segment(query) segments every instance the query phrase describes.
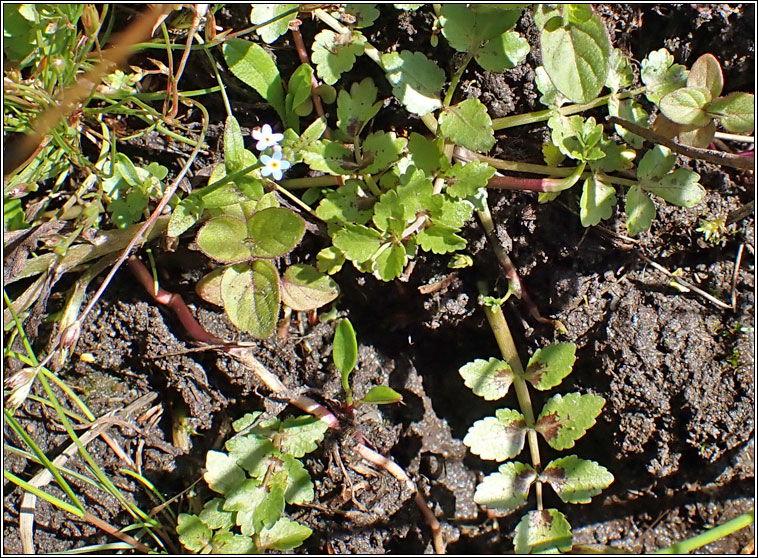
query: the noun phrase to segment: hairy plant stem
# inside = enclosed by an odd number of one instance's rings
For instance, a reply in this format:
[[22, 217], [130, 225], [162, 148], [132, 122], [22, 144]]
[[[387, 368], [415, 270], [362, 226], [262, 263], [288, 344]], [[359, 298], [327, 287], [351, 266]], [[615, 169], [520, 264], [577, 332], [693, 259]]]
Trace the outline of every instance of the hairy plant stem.
[[[540, 122], [548, 120], [551, 116], [557, 112], [564, 116], [568, 116], [589, 110], [607, 104], [614, 94], [609, 94], [597, 98], [587, 103], [570, 105], [555, 109], [547, 109], [524, 114], [515, 115], [493, 119], [492, 124], [495, 131], [518, 126]], [[647, 87], [641, 87], [633, 90], [615, 95], [617, 99], [624, 99], [644, 93]]]
[[[484, 306], [485, 315], [495, 337], [504, 359], [508, 364], [513, 372], [513, 384], [520, 408], [525, 418], [527, 429], [527, 437], [533, 466], [539, 472], [541, 465], [537, 434], [534, 429], [535, 419], [528, 388], [524, 376], [524, 371], [507, 322], [500, 306]], [[542, 482], [536, 481], [537, 508], [540, 512], [543, 508], [542, 495]], [[485, 282], [478, 282], [479, 294], [486, 295], [488, 290]]]

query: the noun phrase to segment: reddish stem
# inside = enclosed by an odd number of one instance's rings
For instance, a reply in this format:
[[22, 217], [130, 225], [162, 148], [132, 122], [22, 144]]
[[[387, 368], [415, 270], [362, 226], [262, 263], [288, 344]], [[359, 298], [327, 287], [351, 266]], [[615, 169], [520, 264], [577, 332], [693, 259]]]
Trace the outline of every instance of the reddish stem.
[[527, 178], [508, 176], [493, 176], [489, 181], [487, 187], [490, 188], [542, 192], [554, 192], [565, 188], [565, 179], [557, 178]]

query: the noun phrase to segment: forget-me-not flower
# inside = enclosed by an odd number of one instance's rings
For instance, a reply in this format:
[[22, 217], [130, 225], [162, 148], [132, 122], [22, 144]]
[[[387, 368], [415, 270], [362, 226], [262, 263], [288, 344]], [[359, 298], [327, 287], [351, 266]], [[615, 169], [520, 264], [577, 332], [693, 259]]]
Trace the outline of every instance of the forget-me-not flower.
[[276, 146], [284, 138], [284, 134], [278, 133], [274, 133], [270, 125], [266, 124], [259, 130], [252, 130], [252, 137], [257, 141], [256, 148], [258, 151], [262, 151], [270, 147]]
[[283, 171], [287, 170], [291, 165], [290, 161], [282, 160], [282, 151], [276, 151], [273, 156], [263, 155], [260, 157], [260, 161], [265, 165], [261, 168], [261, 175], [264, 177], [271, 175], [274, 180], [278, 181], [282, 179]]

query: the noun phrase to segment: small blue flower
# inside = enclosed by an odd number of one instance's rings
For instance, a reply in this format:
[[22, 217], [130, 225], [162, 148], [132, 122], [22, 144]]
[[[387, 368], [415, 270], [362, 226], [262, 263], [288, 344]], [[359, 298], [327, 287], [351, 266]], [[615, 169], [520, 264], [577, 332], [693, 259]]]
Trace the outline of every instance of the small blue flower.
[[270, 125], [266, 124], [259, 130], [252, 130], [252, 137], [257, 140], [256, 149], [259, 151], [263, 151], [267, 148], [277, 146], [280, 141], [284, 138], [284, 135], [280, 133], [274, 133]]
[[271, 175], [274, 180], [278, 181], [282, 179], [283, 171], [287, 170], [291, 165], [290, 161], [282, 160], [282, 151], [276, 151], [273, 156], [263, 155], [259, 159], [264, 165], [261, 170], [261, 175], [264, 177]]

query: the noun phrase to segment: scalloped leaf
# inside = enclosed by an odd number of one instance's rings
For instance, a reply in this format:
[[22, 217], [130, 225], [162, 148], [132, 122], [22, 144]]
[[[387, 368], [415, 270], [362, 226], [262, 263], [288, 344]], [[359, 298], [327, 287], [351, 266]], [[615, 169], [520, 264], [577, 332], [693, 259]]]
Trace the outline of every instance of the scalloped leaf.
[[661, 111], [667, 118], [676, 123], [685, 125], [704, 126], [709, 123], [710, 117], [704, 108], [713, 99], [709, 90], [701, 87], [686, 87], [671, 92], [666, 95], [660, 100], [659, 107]]
[[262, 479], [269, 466], [269, 458], [274, 452], [276, 448], [271, 441], [255, 434], [249, 434], [244, 436], [239, 436], [232, 438], [226, 442], [225, 446], [230, 456], [236, 459], [238, 465], [245, 469], [253, 478]]
[[529, 42], [517, 32], [513, 31], [507, 31], [501, 35], [490, 40], [479, 50], [475, 57], [478, 64], [485, 70], [496, 72], [503, 72], [504, 70], [514, 68], [525, 59], [530, 50]]
[[240, 555], [255, 554], [258, 550], [253, 541], [249, 536], [235, 534], [228, 531], [216, 532], [211, 541], [212, 554]]
[[509, 462], [499, 466], [498, 472], [489, 475], [477, 486], [474, 497], [475, 502], [488, 508], [508, 510], [517, 508], [525, 504], [531, 486], [537, 478], [537, 473], [530, 465], [519, 462]]
[[596, 225], [602, 220], [611, 218], [616, 202], [615, 190], [611, 185], [603, 183], [594, 174], [584, 182], [580, 204], [580, 219], [583, 227], [587, 227]]
[[614, 481], [613, 475], [604, 467], [595, 462], [578, 458], [575, 454], [550, 461], [540, 476], [541, 481], [549, 483], [561, 500], [566, 503], [577, 504], [585, 504], [590, 502], [592, 497], [600, 493]]
[[267, 338], [273, 333], [279, 313], [280, 300], [279, 285], [279, 275], [272, 263], [266, 260], [255, 260], [251, 265], [245, 264], [238, 264], [228, 267], [222, 279], [221, 289], [225, 310], [234, 325], [260, 339]]
[[209, 545], [213, 534], [210, 528], [198, 516], [191, 514], [179, 513], [176, 529], [180, 541], [189, 551], [200, 554]]
[[477, 395], [487, 400], [496, 400], [504, 397], [507, 393], [513, 381], [514, 374], [509, 365], [504, 361], [494, 358], [488, 360], [478, 359], [465, 365], [458, 370], [464, 381], [465, 385], [471, 389]]
[[564, 395], [558, 394], [552, 397], [546, 402], [535, 423], [535, 430], [540, 433], [549, 445], [556, 450], [562, 450], [571, 448], [575, 445], [575, 441], [582, 437], [595, 423], [605, 403], [602, 397], [591, 394], [581, 395], [575, 392]]
[[659, 180], [673, 169], [676, 162], [676, 155], [671, 152], [666, 146], [656, 145], [653, 149], [649, 150], [642, 158], [639, 163], [637, 170], [637, 176], [642, 184], [653, 183]]
[[517, 554], [560, 553], [567, 553], [572, 547], [572, 534], [570, 525], [563, 514], [555, 509], [547, 509], [541, 511], [533, 510], [524, 515], [516, 528], [514, 539], [515, 550]]
[[647, 193], [646, 193], [637, 185], [630, 188], [626, 196], [625, 210], [627, 217], [627, 230], [629, 235], [633, 237], [649, 229], [656, 214], [655, 206]]
[[486, 187], [489, 180], [495, 173], [495, 169], [486, 163], [478, 161], [475, 161], [464, 164], [459, 162], [454, 165], [451, 170], [452, 177], [446, 189], [447, 194], [454, 197], [461, 198], [466, 198], [476, 194], [480, 188]]
[[378, 131], [369, 135], [364, 141], [362, 146], [363, 154], [363, 161], [360, 168], [363, 174], [374, 174], [384, 169], [398, 160], [404, 149], [407, 144], [407, 140], [401, 137], [397, 137], [394, 132], [388, 132]]
[[582, 22], [573, 21], [564, 26], [560, 26], [554, 29], [549, 24], [542, 29], [540, 40], [544, 67], [554, 85], [562, 94], [575, 103], [586, 103], [596, 98], [603, 87], [608, 74], [611, 45], [607, 30], [601, 19], [595, 14]]
[[664, 48], [649, 53], [641, 64], [641, 80], [646, 86], [645, 96], [652, 102], [657, 104], [663, 96], [670, 92], [685, 86], [688, 76], [688, 72], [684, 66], [679, 64], [674, 64], [674, 57]]
[[699, 175], [696, 173], [687, 169], [679, 168], [663, 177], [661, 180], [654, 184], [645, 184], [644, 189], [662, 198], [668, 202], [678, 206], [690, 208], [699, 204], [705, 196], [705, 190], [699, 182]]
[[576, 358], [575, 353], [576, 347], [572, 342], [552, 344], [537, 350], [530, 359], [525, 370], [525, 379], [531, 383], [535, 388], [542, 391], [550, 389], [560, 384], [562, 380], [570, 373]]
[[302, 154], [304, 162], [313, 170], [325, 172], [336, 175], [354, 174], [358, 167], [353, 152], [338, 142], [329, 140], [319, 140], [311, 143], [303, 148]]
[[290, 550], [299, 546], [312, 534], [312, 530], [306, 526], [287, 518], [282, 517], [270, 528], [266, 528], [261, 531], [258, 538], [260, 550], [272, 549], [282, 551]]
[[301, 311], [314, 310], [323, 306], [334, 300], [339, 294], [339, 287], [333, 279], [320, 272], [313, 266], [304, 264], [296, 264], [289, 267], [280, 280], [282, 302], [294, 310]]
[[377, 256], [374, 263], [374, 272], [382, 281], [390, 281], [400, 276], [407, 262], [407, 255], [404, 246], [400, 244], [392, 244]]
[[346, 224], [343, 228], [336, 232], [333, 237], [333, 242], [334, 246], [340, 249], [348, 259], [360, 263], [364, 262], [370, 259], [380, 247], [381, 239], [381, 234], [377, 231], [361, 225]]
[[481, 459], [503, 461], [517, 456], [523, 448], [526, 431], [525, 417], [519, 412], [511, 409], [501, 409], [496, 411], [496, 417], [487, 417], [474, 423], [469, 429], [463, 441], [470, 449], [473, 454], [478, 455]]
[[329, 427], [327, 423], [314, 416], [306, 415], [296, 417], [289, 417], [282, 422], [280, 428], [279, 447], [281, 452], [299, 458], [317, 449], [319, 444], [323, 439], [325, 434]]
[[285, 454], [281, 456], [283, 469], [287, 472], [287, 485], [285, 493], [285, 499], [288, 504], [303, 504], [313, 501], [315, 496], [314, 487], [310, 477], [309, 473], [302, 463], [291, 455]]
[[444, 254], [460, 250], [466, 247], [466, 240], [456, 234], [457, 229], [441, 225], [435, 225], [422, 229], [415, 237], [419, 245], [425, 251], [437, 254]]
[[422, 116], [442, 106], [440, 98], [440, 93], [445, 81], [445, 72], [422, 53], [405, 50], [399, 53], [395, 52], [382, 55], [381, 61], [393, 90], [393, 93], [410, 112]]
[[222, 452], [211, 450], [206, 454], [206, 459], [204, 479], [208, 485], [212, 490], [226, 495], [230, 491], [240, 485], [245, 481], [246, 476], [244, 472], [237, 464], [236, 459]]
[[[257, 4], [253, 6], [250, 18], [252, 24], [257, 25], [265, 23], [286, 12], [298, 7], [298, 4], [283, 4], [273, 3], [271, 4]], [[275, 42], [279, 37], [287, 32], [291, 21], [296, 18], [298, 14], [295, 10], [293, 13], [278, 20], [256, 29], [256, 33], [260, 36], [262, 40], [268, 44]]]
[[333, 85], [343, 73], [349, 71], [354, 65], [356, 57], [364, 53], [366, 39], [360, 31], [353, 31], [348, 35], [336, 33], [330, 30], [322, 30], [315, 36], [312, 48], [311, 60], [316, 64], [317, 73], [326, 84]]
[[520, 10], [504, 10], [484, 4], [467, 5], [463, 4], [443, 4], [440, 11], [440, 20], [442, 24], [442, 33], [452, 48], [460, 52], [476, 54], [484, 43], [501, 35], [514, 27], [520, 16]]
[[234, 525], [232, 513], [221, 509], [224, 502], [224, 498], [214, 498], [206, 502], [202, 510], [198, 515], [199, 519], [212, 529], [228, 529]]
[[349, 93], [345, 90], [340, 91], [337, 100], [337, 126], [349, 138], [359, 135], [368, 121], [375, 117], [382, 105], [382, 101], [376, 101], [378, 90], [372, 78], [368, 77], [359, 82], [353, 83]]
[[473, 151], [489, 151], [495, 144], [494, 133], [491, 120], [484, 105], [477, 99], [469, 99], [445, 108], [439, 118], [440, 130], [444, 136], [456, 144], [467, 148]]

